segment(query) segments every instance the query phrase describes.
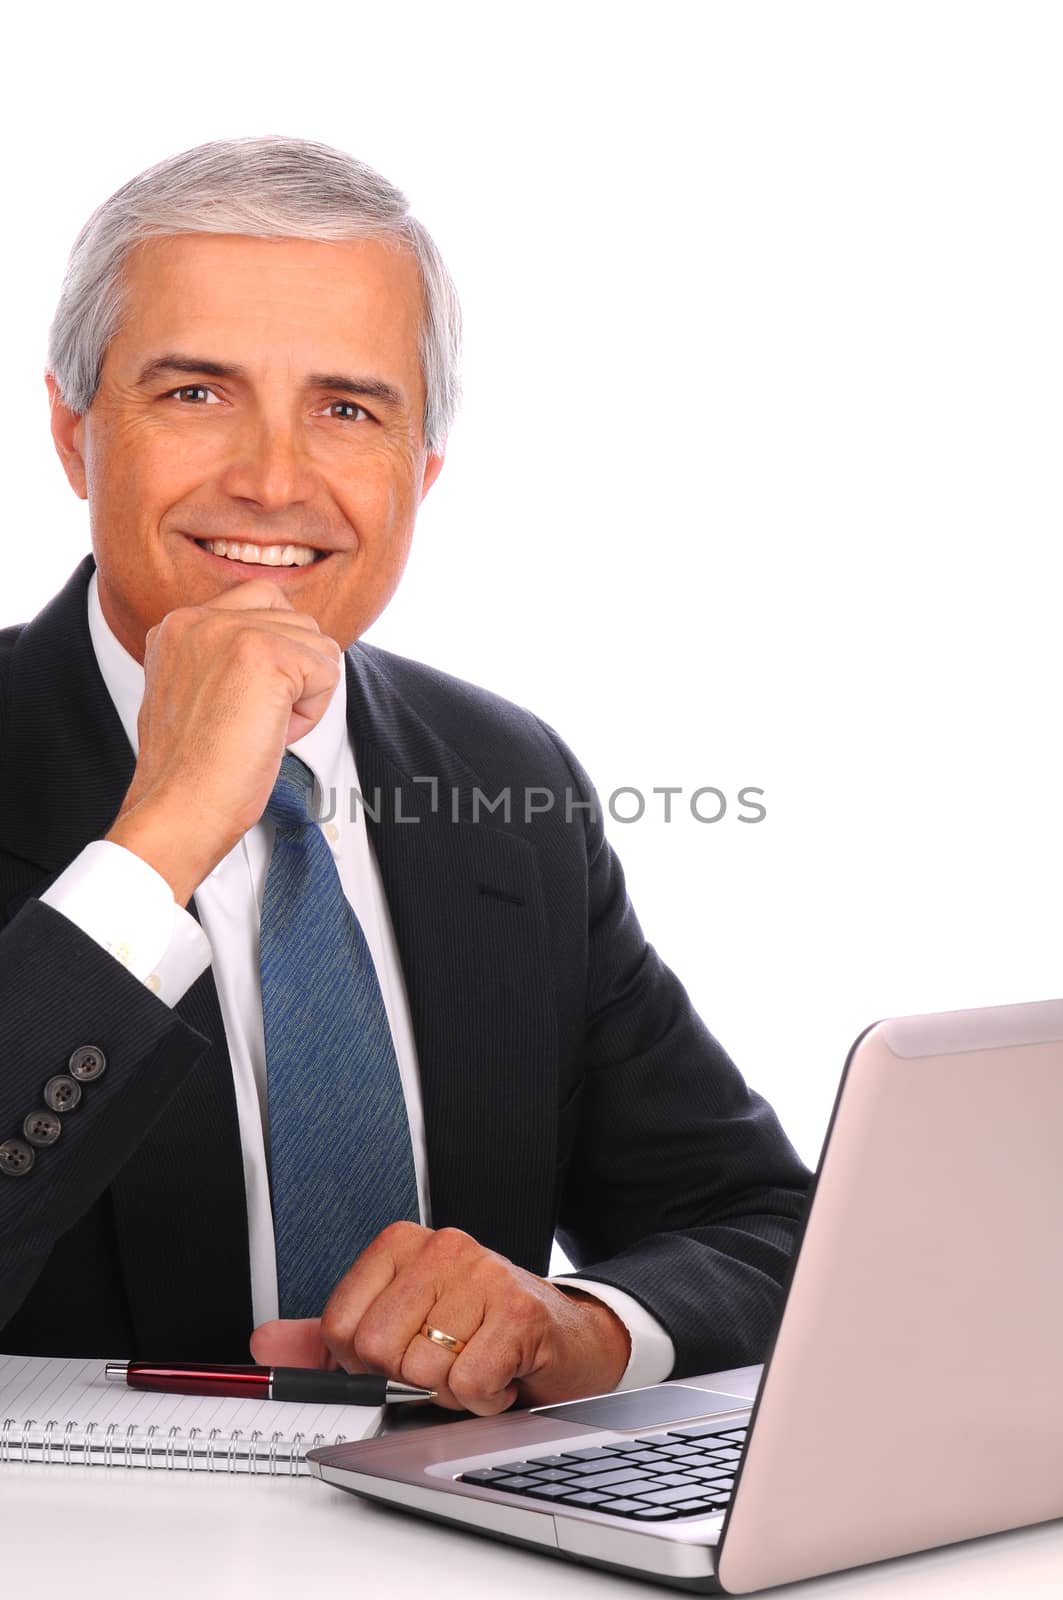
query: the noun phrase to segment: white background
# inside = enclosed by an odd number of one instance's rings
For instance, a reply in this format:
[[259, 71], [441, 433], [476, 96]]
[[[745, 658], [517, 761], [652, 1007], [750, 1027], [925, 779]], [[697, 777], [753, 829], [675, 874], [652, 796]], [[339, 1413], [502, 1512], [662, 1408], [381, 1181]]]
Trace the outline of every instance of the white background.
[[[48, 437], [42, 356], [67, 252], [87, 213], [135, 170], [207, 138], [285, 132], [344, 146], [398, 183], [437, 238], [460, 288], [466, 317], [465, 404], [442, 476], [426, 501], [403, 589], [368, 637], [503, 692], [543, 714], [573, 746], [604, 794], [635, 785], [651, 802], [641, 823], [609, 822], [645, 929], [752, 1083], [772, 1100], [805, 1159], [815, 1161], [848, 1043], [881, 1014], [1045, 997], [1061, 992], [1059, 682], [1063, 15], [1055, 4], [581, 3], [532, 5], [102, 6], [24, 16], [2, 108], [6, 211], [2, 625], [26, 619], [57, 589], [88, 547], [87, 512], [69, 491]], [[717, 825], [696, 823], [681, 796], [669, 825], [653, 786], [720, 787], [733, 805]], [[756, 827], [735, 820], [741, 786], [763, 787], [768, 816]]]

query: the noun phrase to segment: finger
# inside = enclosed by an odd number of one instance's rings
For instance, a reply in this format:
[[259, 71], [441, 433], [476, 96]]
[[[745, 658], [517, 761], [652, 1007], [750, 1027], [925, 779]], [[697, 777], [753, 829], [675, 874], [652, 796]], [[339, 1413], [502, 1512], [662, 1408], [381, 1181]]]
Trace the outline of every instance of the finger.
[[297, 611], [269, 611], [258, 609], [228, 616], [223, 622], [218, 615], [218, 609], [212, 606], [204, 606], [189, 614], [187, 619], [193, 631], [203, 627], [210, 649], [223, 650], [234, 633], [240, 636], [248, 631], [291, 640], [298, 644], [317, 649], [337, 660], [343, 656], [342, 648], [330, 635], [322, 631], [313, 617]]
[[[513, 1406], [518, 1397], [519, 1387], [515, 1382], [508, 1385], [501, 1391], [494, 1395], [485, 1395], [478, 1392], [465, 1400], [455, 1395], [453, 1409], [468, 1411], [480, 1416], [492, 1416], [497, 1415]], [[436, 1398], [432, 1403], [437, 1404], [442, 1403]]]
[[[423, 1268], [423, 1252], [401, 1269], [393, 1280], [366, 1309], [353, 1335], [355, 1353], [371, 1370], [383, 1372], [394, 1378], [404, 1377], [404, 1361], [412, 1343], [428, 1344], [419, 1331], [429, 1316], [437, 1298], [437, 1286]], [[444, 1359], [441, 1370], [444, 1377], [449, 1363]], [[424, 1387], [437, 1387], [433, 1382]]]
[[301, 648], [313, 649], [336, 665], [342, 662], [343, 650], [337, 641], [322, 631], [312, 617], [296, 611], [243, 611], [222, 621], [215, 606], [206, 606], [175, 611], [148, 632], [146, 640], [146, 662], [186, 647], [189, 641], [205, 662], [214, 658], [222, 659], [238, 643], [243, 649], [252, 639], [264, 646], [268, 640], [282, 640]]
[[296, 611], [280, 584], [263, 577], [246, 580], [222, 591], [203, 604], [212, 607], [228, 610], [245, 610], [257, 608], [275, 610]]
[[254, 1329], [250, 1341], [250, 1350], [255, 1361], [263, 1365], [334, 1369], [336, 1364], [322, 1337], [320, 1318], [303, 1319], [277, 1319], [265, 1322]]
[[492, 1415], [514, 1401], [521, 1357], [518, 1342], [511, 1337], [504, 1309], [501, 1314], [486, 1295], [499, 1289], [497, 1275], [492, 1275], [485, 1289], [479, 1276], [467, 1275], [450, 1280], [424, 1320], [431, 1328], [460, 1340], [458, 1349], [448, 1349], [420, 1333], [411, 1341], [404, 1358], [401, 1375], [407, 1381], [437, 1390], [437, 1404]]
[[[437, 1304], [426, 1312], [421, 1325], [410, 1340], [403, 1354], [398, 1375], [405, 1381], [437, 1391], [437, 1404], [459, 1409], [467, 1409], [451, 1392], [450, 1381], [451, 1372], [460, 1353], [475, 1336], [482, 1323], [482, 1310], [475, 1327], [471, 1327], [469, 1319], [456, 1309], [440, 1312]], [[425, 1324], [451, 1334], [462, 1341], [456, 1349], [449, 1349], [430, 1339], [422, 1331]]]
[[[236, 616], [230, 615], [229, 624], [236, 627], [247, 625], [261, 626], [269, 631], [291, 631], [296, 634], [317, 634], [323, 639], [331, 637], [322, 631], [313, 615], [292, 608], [284, 609], [259, 606], [251, 608], [241, 608]], [[213, 621], [217, 620], [216, 613], [222, 609], [213, 602], [206, 602], [203, 606], [196, 609], [213, 614]]]
[[359, 1358], [355, 1346], [358, 1327], [370, 1306], [391, 1284], [405, 1265], [417, 1255], [431, 1236], [431, 1230], [410, 1222], [399, 1222], [390, 1225], [366, 1248], [332, 1291], [322, 1316], [322, 1334], [326, 1344], [341, 1365], [351, 1371]]
[[[523, 1375], [524, 1355], [520, 1342], [512, 1333], [505, 1318], [486, 1310], [482, 1324], [463, 1349], [456, 1354], [447, 1374], [447, 1389], [454, 1405], [481, 1415], [494, 1415], [512, 1405], [518, 1393], [518, 1380]], [[446, 1312], [441, 1306], [437, 1312], [441, 1319]]]
[[325, 713], [343, 674], [342, 653], [337, 645], [337, 659], [326, 653], [314, 651], [317, 661], [325, 664], [323, 669], [315, 663], [307, 663], [308, 669], [302, 692], [298, 693], [292, 705], [285, 735], [285, 745], [293, 744], [318, 723]]
[[[262, 660], [267, 670], [278, 671], [282, 675], [274, 680], [278, 690], [285, 684], [290, 730], [292, 718], [298, 727], [301, 719], [305, 720], [304, 732], [321, 718], [334, 693], [343, 670], [340, 660], [341, 653], [334, 641], [315, 638], [312, 643], [305, 638], [295, 639], [277, 636], [265, 652], [251, 649], [244, 659], [245, 674], [254, 658]], [[289, 737], [286, 742], [294, 742], [294, 737]]]

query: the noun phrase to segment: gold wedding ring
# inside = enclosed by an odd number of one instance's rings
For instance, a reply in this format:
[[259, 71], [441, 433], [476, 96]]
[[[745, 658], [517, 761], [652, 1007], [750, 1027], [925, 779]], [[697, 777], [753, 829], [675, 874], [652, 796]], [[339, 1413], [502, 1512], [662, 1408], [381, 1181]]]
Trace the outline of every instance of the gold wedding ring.
[[465, 1347], [467, 1342], [443, 1331], [435, 1328], [426, 1323], [420, 1329], [421, 1336], [458, 1356]]

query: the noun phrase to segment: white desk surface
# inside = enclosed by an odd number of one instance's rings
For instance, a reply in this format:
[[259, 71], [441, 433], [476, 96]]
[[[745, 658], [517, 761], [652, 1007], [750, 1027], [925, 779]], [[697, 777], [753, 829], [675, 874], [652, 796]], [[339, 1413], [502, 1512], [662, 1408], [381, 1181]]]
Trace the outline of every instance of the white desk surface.
[[[8, 1463], [0, 1465], [0, 1565], [5, 1593], [94, 1600], [144, 1596], [146, 1600], [275, 1600], [346, 1595], [393, 1600], [590, 1600], [637, 1600], [641, 1587], [615, 1577], [371, 1505], [309, 1477], [288, 1479], [74, 1466]], [[1063, 1520], [764, 1593], [811, 1600], [1049, 1600], [1063, 1595]], [[641, 1593], [663, 1595], [679, 1592], [643, 1583]]]

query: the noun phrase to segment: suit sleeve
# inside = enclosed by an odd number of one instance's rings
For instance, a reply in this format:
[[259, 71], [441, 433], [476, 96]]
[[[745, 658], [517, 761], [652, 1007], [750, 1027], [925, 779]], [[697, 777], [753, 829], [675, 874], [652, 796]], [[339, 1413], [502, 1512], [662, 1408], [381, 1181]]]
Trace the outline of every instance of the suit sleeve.
[[[39, 899], [28, 899], [0, 935], [0, 1328], [8, 1323], [31, 1290], [57, 1240], [90, 1209], [120, 1170], [210, 1043], [71, 920]], [[67, 1077], [81, 1090], [76, 1104], [57, 1112], [61, 1128], [54, 1142], [39, 1148], [25, 1141], [26, 1116], [46, 1108], [44, 1086], [55, 1076]], [[105, 1060], [105, 1070], [89, 1082], [71, 1079], [70, 1058], [81, 1046], [95, 1046]], [[2, 1151], [15, 1141], [17, 1173], [3, 1170]]]
[[629, 899], [620, 862], [604, 835], [600, 804], [584, 770], [552, 731], [548, 729], [589, 807], [586, 811], [587, 977], [580, 1114], [560, 1205], [557, 1237], [581, 1278], [613, 1285], [631, 1295], [657, 1319], [675, 1344], [675, 1377], [762, 1362], [781, 1313], [782, 1294], [811, 1179], [768, 1103], [747, 1085], [738, 1069], [694, 1010], [684, 988], [646, 940]]

